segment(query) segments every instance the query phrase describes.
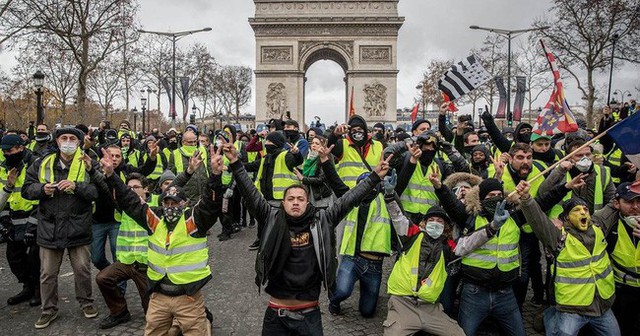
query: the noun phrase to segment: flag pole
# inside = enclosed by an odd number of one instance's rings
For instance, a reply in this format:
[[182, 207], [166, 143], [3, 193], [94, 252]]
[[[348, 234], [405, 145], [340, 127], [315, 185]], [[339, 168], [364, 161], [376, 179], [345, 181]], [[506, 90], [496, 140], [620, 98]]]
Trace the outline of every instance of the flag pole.
[[[618, 122], [612, 126], [588, 141], [584, 144], [570, 153], [570, 154], [566, 155], [558, 161], [553, 164], [546, 169], [528, 180], [526, 182], [531, 183], [549, 172], [555, 168], [561, 163], [565, 161], [575, 154], [593, 143], [601, 138], [605, 135], [613, 128], [619, 124]], [[517, 192], [514, 190], [506, 197], [508, 198], [512, 196]]]

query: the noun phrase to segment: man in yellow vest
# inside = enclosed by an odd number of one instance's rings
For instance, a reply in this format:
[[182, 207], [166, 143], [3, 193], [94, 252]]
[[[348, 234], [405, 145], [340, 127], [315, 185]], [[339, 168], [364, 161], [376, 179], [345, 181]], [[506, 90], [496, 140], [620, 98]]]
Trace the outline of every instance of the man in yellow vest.
[[626, 182], [621, 184], [618, 188], [612, 205], [607, 205], [615, 210], [610, 217], [615, 221], [607, 237], [607, 249], [611, 259], [616, 287], [616, 297], [612, 309], [619, 323], [622, 335], [640, 335], [640, 286], [640, 180], [633, 183]]
[[59, 150], [36, 162], [28, 168], [27, 175], [21, 191], [22, 197], [28, 200], [39, 201], [37, 216], [37, 243], [40, 248], [41, 271], [40, 282], [42, 305], [42, 313], [35, 325], [36, 329], [46, 328], [57, 318], [58, 286], [58, 277], [62, 260], [67, 249], [73, 271], [75, 283], [76, 297], [86, 318], [94, 318], [99, 314], [93, 305], [90, 256], [92, 203], [98, 199], [98, 192], [95, 185], [91, 183], [91, 174], [97, 170], [90, 166], [90, 171], [86, 172], [80, 147], [84, 134], [76, 128], [64, 128], [56, 130], [56, 140]]
[[124, 162], [133, 166], [137, 168], [141, 166], [144, 162], [142, 154], [139, 150], [134, 147], [134, 142], [130, 134], [124, 133], [120, 138], [120, 146], [122, 150], [123, 158]]
[[[259, 191], [239, 161], [237, 152], [233, 144], [224, 144], [224, 153], [230, 163], [229, 167], [238, 183], [239, 189], [249, 202], [249, 206], [255, 214], [259, 227], [264, 226], [256, 261], [256, 284], [261, 288], [266, 284], [265, 292], [270, 295], [268, 308], [265, 313], [262, 329], [262, 335], [323, 335], [319, 304], [322, 282], [326, 288], [331, 288], [335, 281], [336, 267], [334, 230], [337, 223], [375, 187], [386, 174], [389, 166], [388, 160], [377, 163], [377, 170], [343, 195], [326, 209], [316, 209], [309, 201], [309, 192], [303, 185], [295, 184], [286, 188], [280, 207], [272, 206]], [[326, 166], [333, 166], [326, 156], [327, 150], [324, 157]]]
[[32, 145], [30, 149], [36, 157], [43, 157], [53, 150], [50, 147], [50, 143], [52, 139], [51, 135], [46, 124], [42, 123], [42, 124], [37, 125], [36, 132], [34, 140], [31, 144]]
[[[365, 119], [358, 115], [354, 115], [349, 120], [347, 125], [338, 125], [328, 138], [328, 146], [333, 145], [332, 153], [337, 159], [337, 173], [347, 187], [352, 188], [354, 187], [359, 176], [363, 173], [372, 171], [382, 156], [383, 150], [383, 145], [379, 141], [372, 139], [368, 133], [367, 126]], [[346, 134], [346, 138], [342, 136]]]
[[211, 335], [211, 330], [205, 311], [205, 304], [201, 290], [212, 277], [209, 265], [209, 258], [206, 232], [214, 225], [220, 213], [220, 202], [222, 198], [221, 174], [223, 166], [221, 156], [211, 151], [210, 156], [210, 167], [212, 174], [203, 187], [203, 191], [199, 200], [193, 208], [187, 207], [187, 197], [180, 187], [170, 186], [159, 197], [160, 207], [152, 207], [146, 203], [140, 202], [139, 196], [114, 175], [113, 164], [108, 156], [103, 157], [101, 164], [108, 183], [114, 188], [117, 202], [124, 212], [148, 232], [147, 269], [151, 295], [146, 316], [145, 336], [165, 335], [170, 330], [175, 318], [181, 327], [183, 335]]
[[[244, 166], [248, 172], [257, 172], [255, 183], [256, 187], [267, 201], [274, 206], [279, 206], [284, 196], [284, 191], [288, 186], [299, 184], [299, 181], [293, 171], [293, 169], [303, 163], [304, 159], [295, 146], [290, 150], [285, 150], [286, 139], [280, 131], [275, 131], [268, 134], [265, 139], [266, 156]], [[249, 250], [257, 250], [260, 244], [260, 238], [262, 235], [262, 228], [258, 225], [258, 238], [254, 243], [249, 246]]]
[[[614, 276], [607, 250], [607, 242], [604, 235], [609, 227], [593, 220], [589, 213], [587, 203], [579, 198], [571, 198], [562, 203], [562, 212], [559, 218], [562, 222], [561, 228], [557, 228], [536, 202], [532, 201], [529, 192], [529, 184], [524, 181], [516, 188], [521, 196], [521, 209], [539, 239], [555, 255], [555, 261], [552, 267], [555, 305], [544, 311], [544, 324], [547, 335], [575, 335], [587, 325], [594, 335], [620, 335], [620, 329], [611, 308], [615, 298]], [[593, 218], [603, 214], [596, 213]]]
[[[225, 192], [223, 202], [226, 206], [223, 207], [221, 218], [222, 232], [218, 236], [219, 241], [224, 241], [231, 239], [231, 235], [241, 230], [240, 221], [241, 198], [237, 189], [235, 181], [230, 170], [225, 170], [222, 175], [222, 183], [226, 189]], [[216, 140], [216, 148], [220, 147], [224, 143], [228, 142], [233, 144], [240, 156], [242, 162], [247, 164], [247, 156], [244, 150], [242, 142], [237, 140], [237, 135], [236, 128], [232, 125], [225, 125], [222, 132], [218, 133], [218, 137]], [[222, 159], [226, 167], [230, 162], [225, 158]]]
[[[0, 213], [0, 230], [7, 235], [6, 255], [11, 271], [23, 286], [22, 292], [7, 299], [7, 304], [15, 305], [25, 301], [29, 301], [30, 306], [39, 306], [41, 302], [39, 286], [40, 270], [39, 248], [36, 244], [36, 229], [37, 220], [35, 216], [38, 202], [25, 200], [21, 195], [21, 191], [26, 175], [27, 169], [36, 159], [25, 148], [19, 135], [11, 134], [3, 136], [0, 146], [6, 160], [0, 164], [0, 187], [12, 194]], [[12, 170], [17, 176], [13, 181], [9, 181], [9, 175]]]
[[[199, 148], [198, 143], [197, 136], [193, 131], [189, 130], [184, 133], [182, 137], [182, 147], [172, 151], [169, 160], [168, 169], [172, 171], [175, 175], [182, 173], [188, 167], [189, 161], [194, 155], [200, 155], [203, 159], [208, 155], [203, 148]], [[183, 189], [188, 199], [189, 205], [192, 206], [196, 204], [200, 196], [202, 186], [206, 184], [210, 176], [209, 166], [205, 165], [201, 165], [196, 171]]]

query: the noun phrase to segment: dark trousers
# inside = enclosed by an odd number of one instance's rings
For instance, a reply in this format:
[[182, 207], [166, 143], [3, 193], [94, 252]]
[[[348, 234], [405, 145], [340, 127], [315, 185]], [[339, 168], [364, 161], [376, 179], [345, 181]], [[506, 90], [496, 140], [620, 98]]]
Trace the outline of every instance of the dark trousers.
[[19, 282], [34, 289], [39, 288], [40, 270], [39, 248], [37, 245], [29, 246], [22, 240], [20, 241], [7, 241], [6, 255], [11, 271], [15, 275]]
[[253, 213], [251, 213], [248, 209], [247, 203], [248, 203], [247, 199], [244, 197], [242, 197], [241, 205], [241, 209], [242, 225], [244, 226], [251, 225], [255, 225], [255, 219]]
[[533, 294], [542, 294], [542, 279], [540, 259], [541, 257], [540, 249], [538, 240], [533, 233], [527, 233], [521, 232], [519, 245], [521, 258], [520, 277], [513, 285], [514, 292], [518, 306], [521, 310], [525, 299], [530, 278], [536, 277], [535, 281], [533, 281], [535, 289]]
[[128, 309], [126, 300], [118, 284], [129, 279], [133, 280], [137, 288], [144, 311], [146, 312], [149, 304], [149, 297], [147, 294], [149, 287], [146, 272], [146, 267], [139, 267], [136, 265], [129, 265], [119, 262], [115, 262], [110, 265], [99, 272], [96, 277], [96, 282], [103, 297], [110, 311], [111, 316], [119, 315]]
[[234, 224], [239, 223], [240, 219], [240, 215], [241, 205], [240, 207], [241, 198], [239, 190], [236, 188], [232, 197], [229, 199], [228, 210], [226, 213], [222, 212], [221, 218], [222, 232], [225, 233], [230, 234], [233, 232], [233, 228]]
[[640, 335], [640, 288], [623, 285], [616, 283], [616, 297], [612, 309], [615, 316], [618, 321], [621, 333], [623, 336], [628, 335]]
[[303, 319], [296, 319], [285, 316], [280, 316], [276, 310], [268, 307], [266, 310], [263, 322], [262, 336], [301, 336], [305, 335], [314, 336], [322, 336], [323, 332], [320, 309], [316, 309], [310, 312], [300, 315]]

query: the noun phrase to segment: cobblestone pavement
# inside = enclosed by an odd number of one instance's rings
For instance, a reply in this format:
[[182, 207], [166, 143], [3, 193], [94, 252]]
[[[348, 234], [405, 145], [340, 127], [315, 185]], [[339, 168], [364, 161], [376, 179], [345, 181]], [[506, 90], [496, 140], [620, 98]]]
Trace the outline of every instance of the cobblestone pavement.
[[[260, 335], [262, 320], [269, 297], [263, 291], [260, 295], [254, 282], [255, 274], [254, 270], [255, 252], [246, 249], [256, 238], [256, 229], [248, 228], [235, 235], [233, 239], [219, 243], [216, 237], [220, 230], [220, 224], [215, 225], [209, 238], [210, 254], [210, 263], [213, 274], [213, 280], [203, 288], [206, 304], [214, 315], [213, 328], [213, 335]], [[96, 319], [87, 319], [83, 317], [74, 295], [73, 275], [67, 257], [63, 262], [59, 282], [59, 314], [57, 319], [45, 330], [35, 330], [34, 325], [40, 314], [40, 308], [32, 308], [26, 303], [15, 306], [7, 306], [6, 299], [22, 289], [9, 269], [6, 259], [6, 244], [1, 244], [0, 252], [0, 335], [142, 335], [144, 327], [144, 316], [135, 287], [130, 280], [127, 292], [127, 298], [132, 318], [130, 322], [108, 330], [98, 330], [99, 321], [108, 315], [108, 310], [94, 281], [93, 290], [96, 307], [100, 314]], [[382, 335], [382, 323], [386, 316], [387, 308], [386, 279], [391, 269], [391, 257], [384, 264], [384, 277], [376, 315], [369, 319], [362, 319], [357, 312], [358, 286], [354, 290], [354, 295], [342, 304], [343, 315], [335, 317], [328, 313], [326, 292], [322, 291], [321, 308], [325, 335]], [[531, 325], [536, 308], [527, 302], [524, 307], [525, 325], [528, 335], [536, 335]], [[94, 279], [97, 272], [94, 268]]]

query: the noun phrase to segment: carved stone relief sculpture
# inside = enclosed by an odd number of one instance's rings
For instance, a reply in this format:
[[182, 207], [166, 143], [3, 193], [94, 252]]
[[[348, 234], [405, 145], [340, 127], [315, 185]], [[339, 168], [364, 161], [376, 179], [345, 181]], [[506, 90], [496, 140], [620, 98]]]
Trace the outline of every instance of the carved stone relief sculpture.
[[292, 63], [292, 46], [285, 46], [283, 47], [261, 47], [262, 51], [261, 56], [262, 63]]
[[387, 89], [384, 85], [379, 82], [374, 80], [371, 84], [365, 84], [363, 91], [365, 92], [364, 104], [363, 108], [367, 116], [378, 117], [385, 116], [387, 107]]
[[282, 83], [270, 83], [267, 92], [266, 96], [267, 114], [267, 118], [279, 118], [286, 111], [287, 107], [287, 95], [285, 85]]

